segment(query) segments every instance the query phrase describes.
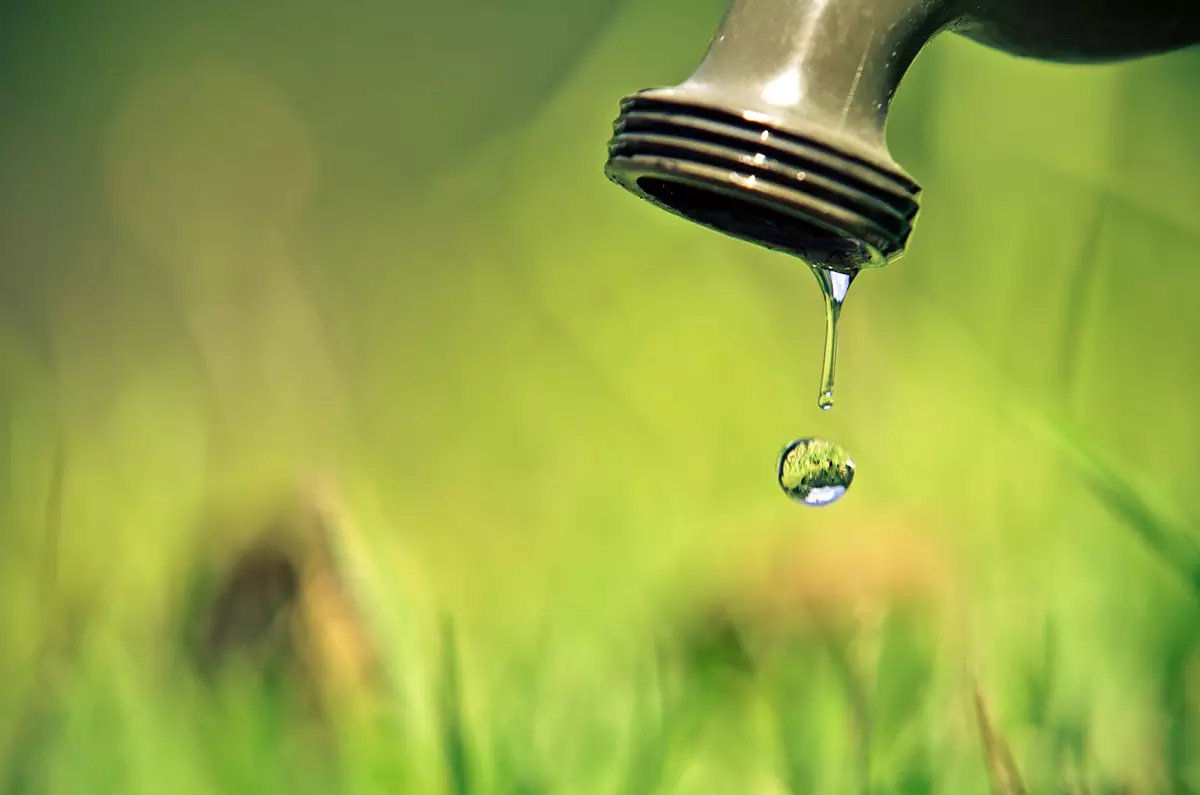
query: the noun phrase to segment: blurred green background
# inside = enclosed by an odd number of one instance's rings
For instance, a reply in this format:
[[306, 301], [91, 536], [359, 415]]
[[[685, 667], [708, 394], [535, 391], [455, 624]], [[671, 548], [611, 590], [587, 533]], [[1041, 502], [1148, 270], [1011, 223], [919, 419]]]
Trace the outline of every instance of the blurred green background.
[[[666, 744], [681, 773], [652, 784], [625, 775], [655, 749], [638, 706], [651, 644], [681, 604], [772, 544], [869, 539], [853, 549], [916, 550], [950, 561], [954, 626], [936, 650], [936, 685], [878, 684], [922, 697], [896, 710], [918, 719], [922, 763], [881, 761], [879, 792], [986, 792], [989, 785], [958, 679], [963, 666], [976, 667], [1034, 791], [1065, 791], [1032, 782], [1040, 756], [1084, 745], [1095, 791], [1189, 792], [1200, 760], [1200, 627], [1194, 561], [1200, 468], [1200, 272], [1193, 267], [1200, 233], [1200, 54], [1188, 52], [1106, 67], [1068, 67], [1021, 61], [947, 35], [923, 52], [902, 86], [888, 123], [891, 152], [924, 186], [922, 216], [906, 258], [858, 280], [843, 315], [838, 407], [826, 415], [815, 408], [823, 313], [815, 283], [802, 264], [720, 236], [643, 204], [603, 179], [604, 148], [619, 98], [640, 88], [678, 83], [695, 67], [725, 7], [719, 0], [612, 0], [404, 3], [170, 3], [5, 3], [0, 13], [0, 512], [0, 740], [19, 750], [27, 701], [55, 688], [63, 717], [35, 766], [6, 750], [11, 791], [76, 793], [279, 791], [426, 792], [844, 792], [853, 762], [836, 680], [813, 675], [795, 709], [812, 720], [808, 786], [778, 772], [789, 755], [755, 710], [717, 718], [717, 740]], [[262, 500], [315, 471], [339, 482], [399, 678], [409, 682], [399, 727], [352, 741], [334, 779], [286, 778], [299, 763], [221, 724], [222, 748], [198, 752], [202, 705], [154, 678], [169, 608], [212, 505]], [[774, 480], [774, 458], [786, 440], [811, 434], [846, 444], [858, 463], [854, 489], [834, 508], [813, 512], [786, 501]], [[454, 616], [469, 714], [463, 732], [437, 729], [437, 613]], [[69, 613], [82, 609], [89, 632], [59, 685], [45, 684], [41, 650]], [[1024, 705], [1050, 638], [1058, 652], [1049, 717]], [[1059, 436], [1034, 433], [1026, 416], [1044, 416]], [[856, 577], [855, 551], [832, 579]]]

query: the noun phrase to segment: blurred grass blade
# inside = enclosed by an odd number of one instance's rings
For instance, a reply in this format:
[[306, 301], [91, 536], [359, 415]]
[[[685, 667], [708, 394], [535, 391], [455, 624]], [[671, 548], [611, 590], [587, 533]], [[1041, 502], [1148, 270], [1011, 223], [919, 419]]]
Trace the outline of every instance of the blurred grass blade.
[[923, 705], [933, 678], [935, 662], [933, 652], [935, 642], [931, 630], [913, 610], [891, 609], [884, 620], [882, 643], [875, 678], [874, 711], [875, 737], [877, 742], [895, 738], [911, 723]]
[[671, 739], [677, 710], [673, 694], [665, 681], [665, 654], [659, 646], [651, 659], [651, 680], [646, 689], [638, 693], [636, 707], [644, 709], [639, 709], [632, 735], [637, 738], [633, 744], [622, 791], [623, 795], [652, 795], [659, 790], [666, 773]]
[[888, 610], [883, 620], [879, 653], [875, 668], [871, 741], [876, 788], [885, 788], [890, 781], [895, 791], [907, 795], [932, 792], [935, 777], [928, 747], [929, 738], [923, 722], [934, 678], [936, 640], [931, 622], [915, 608], [897, 605]]
[[995, 729], [980, 685], [977, 681], [972, 684], [972, 700], [979, 733], [985, 757], [985, 762], [995, 795], [1029, 795], [1008, 745]]
[[1037, 428], [1063, 455], [1070, 465], [1072, 473], [1168, 568], [1174, 571], [1200, 597], [1200, 550], [1185, 530], [1161, 515], [1130, 482], [1129, 478], [1108, 462], [1077, 431], [1061, 420], [1044, 419], [1036, 423]]
[[[1200, 549], [1186, 531], [1160, 515], [1131, 483], [1129, 477], [1108, 462], [1062, 414], [1053, 414], [1031, 404], [1027, 394], [1015, 385], [1025, 383], [1000, 367], [993, 367], [985, 380], [989, 389], [1018, 421], [1026, 425], [1062, 454], [1073, 473], [1168, 568], [1182, 578], [1188, 587], [1200, 597]], [[946, 312], [938, 312], [937, 316], [950, 321], [955, 330], [952, 336], [983, 362], [994, 358]]]
[[1200, 630], [1193, 624], [1173, 634], [1164, 650], [1161, 663], [1159, 700], [1164, 722], [1163, 768], [1173, 793], [1184, 795], [1194, 795], [1200, 785], [1200, 717], [1196, 710], [1200, 703], [1200, 694], [1194, 694], [1195, 669], [1200, 666]]
[[859, 792], [863, 795], [870, 795], [871, 786], [873, 719], [870, 695], [850, 650], [852, 638], [843, 636], [829, 624], [814, 605], [808, 604], [807, 609], [813, 621], [813, 626], [833, 665], [843, 690], [852, 719], [853, 745], [856, 755], [856, 773], [859, 783]]
[[42, 778], [46, 774], [52, 746], [61, 727], [61, 717], [58, 705], [39, 704], [36, 709], [17, 722], [12, 742], [5, 752], [0, 780], [0, 794], [5, 795], [31, 795], [45, 790]]
[[1057, 629], [1052, 619], [1047, 616], [1043, 632], [1043, 641], [1040, 659], [1036, 664], [1031, 665], [1026, 678], [1026, 718], [1031, 725], [1039, 729], [1045, 729], [1050, 722], [1053, 695], [1057, 677], [1059, 652]]
[[60, 438], [54, 447], [50, 481], [47, 494], [42, 543], [42, 566], [41, 577], [42, 603], [45, 614], [45, 626], [52, 626], [55, 617], [54, 612], [57, 605], [60, 590], [59, 573], [61, 548], [63, 491], [65, 475], [65, 442]]
[[465, 721], [461, 693], [460, 661], [456, 633], [449, 617], [443, 617], [441, 630], [442, 652], [440, 707], [443, 747], [449, 795], [471, 795], [472, 785]]
[[[789, 795], [806, 795], [820, 790], [821, 744], [822, 734], [829, 729], [822, 708], [821, 698], [829, 689], [823, 687], [822, 667], [834, 665], [826, 658], [818, 657], [813, 648], [808, 647], [788, 648], [788, 661], [784, 671], [772, 694], [772, 704], [776, 722], [776, 733], [780, 751], [780, 774]], [[844, 710], [844, 702], [838, 704], [838, 708]]]
[[1069, 403], [1078, 377], [1079, 353], [1083, 343], [1087, 322], [1101, 282], [1097, 277], [1095, 271], [1100, 255], [1104, 229], [1109, 217], [1109, 194], [1102, 194], [1089, 223], [1084, 243], [1070, 275], [1063, 314], [1063, 324], [1057, 371], [1061, 378], [1059, 386], [1061, 393]]

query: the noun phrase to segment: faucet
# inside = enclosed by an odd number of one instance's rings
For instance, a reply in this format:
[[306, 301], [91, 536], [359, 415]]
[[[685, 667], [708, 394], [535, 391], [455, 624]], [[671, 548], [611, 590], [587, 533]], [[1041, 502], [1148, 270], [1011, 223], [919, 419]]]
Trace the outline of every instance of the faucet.
[[920, 186], [890, 155], [885, 142], [885, 122], [894, 93], [919, 51], [936, 35], [948, 30], [1018, 56], [1070, 63], [1096, 63], [1135, 58], [1175, 50], [1200, 42], [1200, 16], [1193, 0], [733, 0], [701, 63], [689, 78], [675, 87], [644, 90], [623, 99], [608, 148], [607, 177], [630, 191], [664, 209], [727, 235], [800, 257], [811, 266], [854, 276], [861, 269], [882, 266], [903, 254], [917, 215]]

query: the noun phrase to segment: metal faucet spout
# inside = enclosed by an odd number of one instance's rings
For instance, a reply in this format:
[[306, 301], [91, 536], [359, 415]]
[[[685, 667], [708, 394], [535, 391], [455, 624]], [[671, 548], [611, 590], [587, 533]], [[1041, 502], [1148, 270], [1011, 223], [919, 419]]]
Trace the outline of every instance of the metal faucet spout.
[[812, 266], [851, 274], [892, 261], [904, 252], [918, 212], [919, 185], [890, 157], [884, 137], [891, 99], [916, 55], [937, 33], [950, 29], [1012, 53], [1050, 60], [1103, 61], [1161, 52], [1200, 41], [1200, 15], [1188, 10], [1193, 0], [750, 0], [733, 0], [698, 69], [676, 87], [643, 90], [623, 100], [608, 148], [606, 175], [624, 188], [666, 210], [733, 237], [798, 256]]

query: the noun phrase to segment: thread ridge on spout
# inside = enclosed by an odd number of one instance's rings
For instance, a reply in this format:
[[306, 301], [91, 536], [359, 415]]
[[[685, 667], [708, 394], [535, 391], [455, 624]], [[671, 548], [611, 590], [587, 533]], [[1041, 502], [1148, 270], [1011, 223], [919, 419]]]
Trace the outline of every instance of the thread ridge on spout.
[[730, 236], [801, 257], [811, 263], [847, 272], [882, 265], [903, 251], [918, 210], [919, 185], [902, 173], [885, 169], [803, 135], [728, 112], [676, 100], [638, 95], [624, 99], [608, 148], [607, 176], [613, 181], [649, 201], [673, 213]]

